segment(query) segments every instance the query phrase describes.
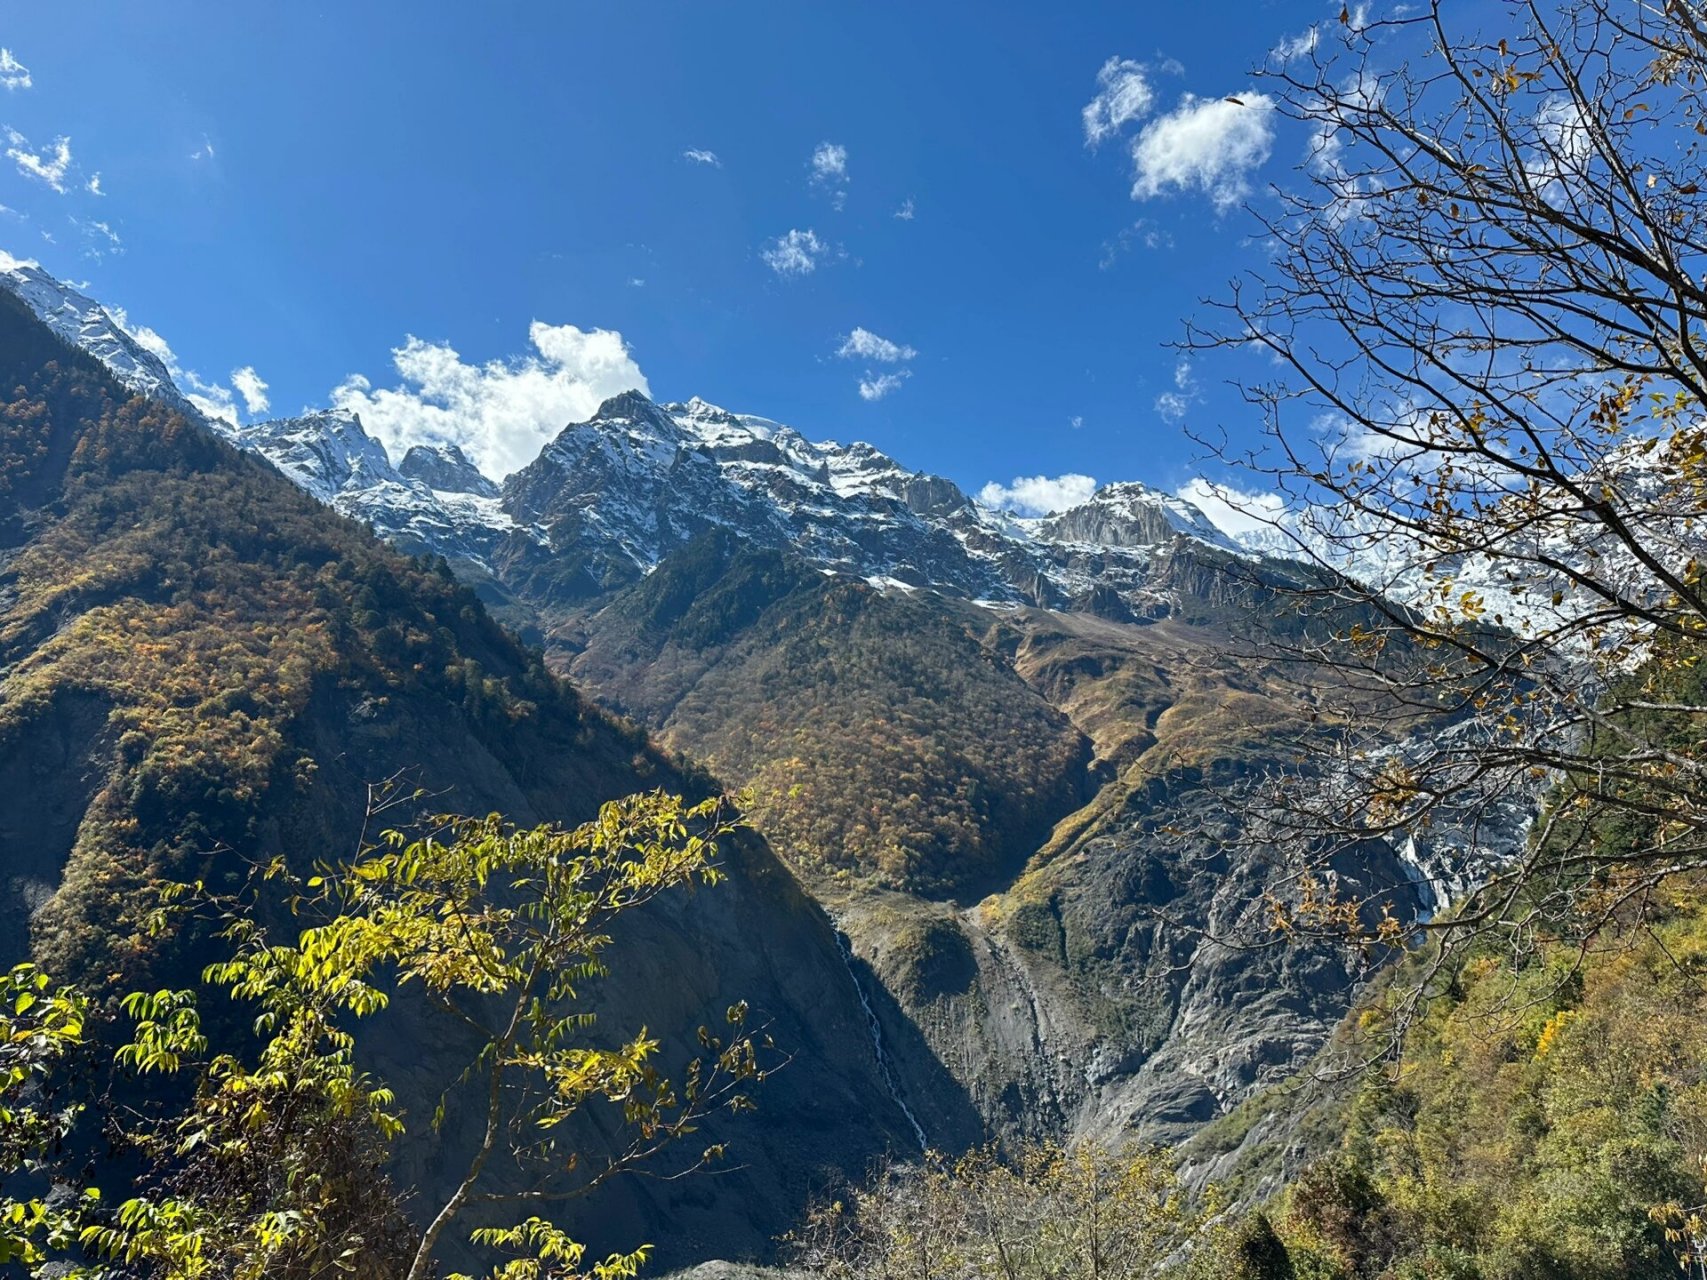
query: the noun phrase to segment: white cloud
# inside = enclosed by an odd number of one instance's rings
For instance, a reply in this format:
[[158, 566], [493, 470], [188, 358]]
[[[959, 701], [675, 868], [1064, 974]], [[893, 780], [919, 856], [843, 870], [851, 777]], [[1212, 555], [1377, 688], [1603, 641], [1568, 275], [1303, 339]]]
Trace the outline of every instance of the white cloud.
[[718, 168], [722, 168], [722, 163], [717, 154], [709, 150], [693, 148], [682, 151], [682, 157], [692, 163]]
[[811, 230], [793, 229], [766, 245], [761, 251], [761, 259], [777, 274], [786, 276], [811, 274], [831, 253], [831, 247]]
[[1589, 123], [1573, 99], [1562, 96], [1552, 96], [1543, 103], [1531, 119], [1536, 143], [1525, 160], [1525, 171], [1547, 200], [1555, 200], [1565, 197], [1569, 184], [1584, 180], [1595, 150], [1594, 137]]
[[33, 80], [30, 71], [16, 57], [10, 49], [0, 47], [0, 85], [9, 91], [32, 88]]
[[232, 371], [230, 376], [233, 387], [242, 399], [247, 413], [256, 417], [266, 414], [271, 406], [267, 392], [269, 387], [252, 366], [245, 366]]
[[827, 180], [845, 178], [847, 174], [847, 165], [848, 153], [845, 145], [823, 142], [815, 149], [811, 158], [811, 166], [814, 177]]
[[879, 401], [900, 388], [911, 374], [910, 370], [903, 369], [875, 375], [869, 372], [858, 382], [858, 392], [862, 399], [869, 401]]
[[132, 323], [124, 308], [110, 305], [104, 308], [118, 327], [151, 354], [161, 361], [170, 370], [175, 372], [177, 368], [176, 358], [166, 339], [156, 331], [146, 326]]
[[884, 363], [896, 363], [912, 360], [918, 352], [910, 346], [895, 343], [861, 327], [856, 327], [844, 340], [836, 352], [837, 357], [848, 359], [864, 359]]
[[1098, 93], [1082, 110], [1086, 144], [1093, 147], [1118, 133], [1127, 124], [1148, 114], [1154, 102], [1154, 91], [1149, 82], [1149, 70], [1144, 64], [1111, 56], [1097, 74]]
[[1234, 98], [1202, 99], [1187, 93], [1175, 110], [1149, 123], [1133, 142], [1134, 199], [1150, 199], [1169, 189], [1198, 189], [1210, 197], [1218, 210], [1226, 210], [1249, 195], [1249, 174], [1269, 158], [1274, 135], [1273, 102], [1267, 95], [1250, 93]]
[[1176, 392], [1168, 391], [1158, 396], [1154, 404], [1155, 412], [1171, 424], [1177, 424], [1183, 419], [1189, 408], [1190, 400]]
[[[115, 324], [140, 346], [159, 360], [190, 403], [209, 418], [221, 419], [233, 425], [241, 424], [242, 417], [236, 406], [240, 394], [251, 414], [264, 414], [268, 407], [265, 396], [266, 385], [249, 365], [232, 372], [232, 381], [238, 387], [236, 392], [229, 386], [202, 378], [197, 372], [182, 367], [175, 353], [163, 336], [151, 328], [133, 322], [122, 307], [108, 306], [104, 308]], [[259, 392], [259, 403], [249, 399], [252, 392]]]
[[87, 193], [96, 196], [102, 196], [106, 194], [102, 188], [101, 183], [101, 175], [98, 172], [88, 179], [84, 186]]
[[190, 402], [207, 417], [223, 420], [233, 425], [239, 425], [240, 419], [232, 390], [220, 384], [206, 382], [193, 372], [173, 368], [174, 378]]
[[26, 269], [39, 269], [40, 263], [34, 259], [20, 258], [0, 249], [0, 271], [12, 271]]
[[210, 139], [204, 134], [202, 145], [190, 154], [189, 158], [193, 161], [210, 160], [216, 155], [215, 148]]
[[897, 219], [905, 221], [912, 221], [915, 217], [915, 203], [913, 197], [908, 197], [894, 212], [892, 216]]
[[8, 145], [5, 155], [15, 162], [20, 173], [44, 182], [57, 193], [63, 194], [66, 190], [65, 180], [72, 163], [69, 137], [57, 137], [53, 143], [39, 152], [31, 149], [28, 139], [14, 129], [8, 128], [6, 134]]
[[1054, 477], [1041, 476], [1017, 477], [1008, 485], [992, 482], [985, 485], [978, 494], [978, 500], [987, 506], [1010, 510], [1022, 515], [1038, 516], [1063, 511], [1088, 501], [1097, 489], [1097, 481], [1088, 475], [1068, 473]]
[[1177, 424], [1184, 418], [1191, 405], [1201, 398], [1190, 361], [1182, 356], [1176, 363], [1173, 388], [1160, 394], [1154, 404], [1155, 411], [1169, 423]]
[[1177, 490], [1177, 496], [1194, 505], [1218, 528], [1233, 537], [1270, 528], [1285, 514], [1286, 502], [1280, 494], [1245, 491], [1197, 476]]
[[1297, 35], [1281, 40], [1270, 53], [1271, 60], [1283, 64], [1308, 56], [1314, 52], [1319, 42], [1319, 31], [1316, 26], [1312, 26]]
[[840, 210], [845, 204], [849, 179], [847, 148], [840, 144], [822, 142], [814, 151], [810, 159], [811, 181], [813, 186], [828, 191], [834, 208]]
[[85, 256], [98, 261], [106, 257], [122, 255], [123, 247], [121, 238], [105, 220], [84, 220], [73, 217], [68, 221], [82, 233]]
[[565, 425], [589, 418], [604, 400], [628, 390], [651, 391], [620, 333], [609, 330], [584, 330], [572, 325], [555, 326], [535, 321], [528, 331], [534, 354], [470, 365], [448, 344], [426, 342], [411, 335], [391, 354], [402, 384], [378, 391], [362, 375], [352, 375], [331, 393], [335, 406], [359, 413], [366, 429], [397, 456], [413, 444], [457, 443], [488, 476], [502, 477], [528, 464]]
[[1076, 430], [1082, 428], [1084, 420], [1082, 415], [1072, 415], [1069, 425]]
[[[893, 342], [861, 327], [857, 327], [842, 340], [835, 354], [841, 359], [858, 359], [880, 364], [902, 364], [915, 358], [917, 351], [910, 346]], [[903, 369], [882, 373], [867, 369], [858, 384], [859, 396], [868, 401], [879, 400], [897, 390], [911, 374], [909, 370]]]

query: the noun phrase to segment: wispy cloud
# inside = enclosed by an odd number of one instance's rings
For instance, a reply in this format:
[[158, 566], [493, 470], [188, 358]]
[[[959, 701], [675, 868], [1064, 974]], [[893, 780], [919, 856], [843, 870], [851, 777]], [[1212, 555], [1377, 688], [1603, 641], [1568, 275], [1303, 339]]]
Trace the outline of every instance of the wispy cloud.
[[216, 153], [214, 145], [208, 137], [204, 134], [201, 146], [189, 154], [189, 159], [196, 161], [210, 160], [214, 158]]
[[835, 209], [839, 210], [844, 207], [849, 183], [848, 152], [846, 146], [825, 141], [819, 144], [811, 156], [809, 163], [812, 187], [827, 192]]
[[1105, 270], [1111, 268], [1124, 254], [1137, 248], [1153, 251], [1173, 249], [1176, 244], [1172, 232], [1145, 218], [1140, 218], [1130, 226], [1123, 229], [1110, 240], [1104, 243], [1098, 268]]
[[1111, 56], [1097, 74], [1097, 94], [1082, 110], [1086, 144], [1093, 147], [1118, 134], [1124, 126], [1148, 115], [1156, 96], [1149, 80], [1149, 67], [1132, 60]]
[[10, 49], [0, 47], [0, 85], [9, 91], [32, 88], [33, 80], [29, 69], [21, 63]]
[[1186, 94], [1177, 108], [1147, 125], [1133, 143], [1134, 199], [1149, 199], [1168, 191], [1197, 189], [1209, 197], [1219, 211], [1228, 209], [1248, 197], [1250, 173], [1269, 159], [1274, 138], [1274, 103], [1266, 94], [1249, 93], [1210, 100]]
[[[839, 359], [858, 360], [881, 365], [900, 365], [913, 360], [918, 353], [912, 346], [894, 342], [862, 327], [855, 327], [841, 342], [835, 353]], [[900, 368], [887, 371], [866, 370], [857, 385], [861, 398], [870, 401], [880, 400], [898, 390], [911, 375], [911, 370]]]
[[205, 381], [193, 371], [173, 369], [174, 380], [184, 392], [187, 399], [208, 418], [222, 420], [234, 426], [239, 425], [240, 417], [232, 390], [221, 384]]
[[794, 229], [766, 244], [761, 250], [761, 258], [776, 274], [783, 276], [803, 276], [811, 273], [834, 252], [830, 245], [810, 229]]
[[891, 341], [861, 327], [856, 327], [844, 339], [836, 352], [837, 356], [844, 359], [862, 359], [885, 363], [898, 363], [912, 360], [918, 354], [913, 347]]
[[122, 239], [109, 223], [103, 220], [86, 220], [73, 217], [69, 221], [82, 235], [84, 256], [97, 261], [124, 253]]
[[242, 392], [242, 385], [248, 381], [252, 390], [257, 389], [263, 394], [259, 404], [251, 409], [252, 414], [264, 413], [268, 407], [264, 397], [266, 385], [249, 365], [233, 371], [231, 377], [238, 390], [214, 380], [204, 378], [193, 370], [184, 368], [167, 340], [158, 332], [147, 326], [133, 323], [125, 310], [116, 306], [106, 306], [106, 310], [116, 324], [140, 346], [158, 359], [192, 405], [209, 418], [222, 420], [233, 425], [239, 424], [242, 416], [236, 405], [240, 394], [248, 405], [248, 394]]
[[1181, 422], [1192, 405], [1200, 399], [1201, 395], [1189, 360], [1182, 357], [1176, 362], [1173, 388], [1160, 394], [1154, 404], [1155, 411], [1165, 420], [1172, 424]]
[[237, 393], [242, 398], [247, 413], [257, 417], [268, 412], [271, 403], [267, 394], [269, 387], [252, 366], [245, 366], [231, 371], [231, 382]]
[[978, 495], [978, 500], [987, 506], [1009, 510], [1021, 515], [1040, 516], [1069, 509], [1088, 501], [1099, 487], [1093, 477], [1077, 473], [1067, 473], [1057, 476], [1016, 477], [1007, 485], [992, 482], [983, 486]]
[[709, 150], [695, 148], [682, 151], [682, 158], [692, 163], [717, 168], [722, 168], [722, 162], [715, 152]]
[[862, 399], [869, 401], [878, 401], [900, 389], [911, 375], [909, 370], [902, 369], [875, 375], [868, 374], [859, 381], [858, 390]]
[[892, 216], [897, 219], [905, 221], [913, 221], [916, 215], [915, 204], [913, 197], [908, 197], [894, 212]]
[[16, 130], [8, 127], [5, 132], [8, 144], [5, 155], [14, 161], [20, 173], [44, 183], [57, 193], [65, 194], [67, 176], [72, 166], [72, 156], [69, 137], [61, 136], [39, 152], [32, 148], [27, 138]]
[[1320, 36], [1317, 26], [1312, 26], [1297, 35], [1281, 40], [1271, 52], [1270, 57], [1275, 63], [1284, 64], [1308, 56], [1318, 47]]

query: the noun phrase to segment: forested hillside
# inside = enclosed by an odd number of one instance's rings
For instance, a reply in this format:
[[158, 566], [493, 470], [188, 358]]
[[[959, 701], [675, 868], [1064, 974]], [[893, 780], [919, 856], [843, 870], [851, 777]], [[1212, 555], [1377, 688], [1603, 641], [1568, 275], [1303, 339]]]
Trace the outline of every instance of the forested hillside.
[[[0, 814], [10, 961], [32, 956], [58, 979], [101, 993], [190, 978], [213, 953], [204, 938], [151, 935], [144, 925], [163, 882], [198, 880], [221, 892], [243, 882], [254, 864], [281, 853], [298, 869], [358, 851], [370, 785], [400, 773], [427, 792], [417, 810], [507, 813], [515, 822], [578, 821], [617, 795], [659, 786], [705, 790], [711, 781], [668, 762], [637, 732], [593, 709], [497, 626], [439, 564], [409, 560], [170, 409], [123, 393], [91, 359], [59, 343], [11, 297], [0, 294], [0, 485], [0, 566], [0, 793], [19, 799]], [[727, 847], [728, 885], [669, 903], [625, 933], [625, 964], [593, 997], [616, 1033], [643, 1025], [683, 1038], [740, 998], [800, 1062], [766, 1090], [759, 1114], [728, 1129], [742, 1167], [700, 1187], [630, 1184], [576, 1208], [596, 1246], [652, 1239], [678, 1260], [761, 1249], [795, 1217], [807, 1185], [834, 1169], [851, 1171], [907, 1129], [873, 1061], [865, 1012], [824, 919], [758, 838]], [[421, 1140], [403, 1150], [406, 1173], [430, 1180], [448, 1158], [424, 1121], [459, 1060], [444, 1031], [415, 1013], [389, 1023], [372, 1060], [398, 1086]], [[383, 823], [406, 826], [414, 814], [393, 809]], [[851, 1111], [872, 1121], [853, 1130], [839, 1123]]]

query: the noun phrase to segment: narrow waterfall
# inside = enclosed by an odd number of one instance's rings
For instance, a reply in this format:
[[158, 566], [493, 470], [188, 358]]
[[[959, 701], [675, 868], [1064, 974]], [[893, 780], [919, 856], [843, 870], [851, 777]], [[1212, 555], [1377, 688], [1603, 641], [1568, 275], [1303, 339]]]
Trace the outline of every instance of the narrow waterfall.
[[889, 1095], [905, 1116], [914, 1131], [921, 1153], [929, 1151], [927, 1135], [903, 1096], [883, 1041], [881, 1023], [856, 970], [849, 940], [841, 930], [833, 925], [832, 929], [838, 949], [866, 1016], [875, 1057]]

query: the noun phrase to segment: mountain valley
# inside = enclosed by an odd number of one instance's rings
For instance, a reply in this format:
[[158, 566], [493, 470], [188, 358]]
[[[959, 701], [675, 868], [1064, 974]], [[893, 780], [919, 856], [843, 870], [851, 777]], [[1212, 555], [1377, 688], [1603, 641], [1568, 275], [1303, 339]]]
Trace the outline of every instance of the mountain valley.
[[[1305, 1067], [1375, 970], [1343, 946], [1232, 946], [1283, 888], [1263, 859], [1226, 853], [1227, 790], [1246, 774], [1306, 757], [1322, 731], [1316, 685], [1264, 644], [1338, 626], [1331, 576], [1308, 563], [1246, 551], [1186, 502], [1135, 483], [1106, 486], [1077, 508], [1028, 521], [978, 505], [946, 479], [914, 473], [865, 445], [814, 444], [788, 427], [695, 402], [661, 406], [630, 392], [561, 432], [531, 465], [496, 484], [452, 445], [412, 448], [396, 464], [351, 414], [331, 410], [233, 428], [169, 397], [62, 412], [51, 380], [38, 391], [53, 474], [15, 478], [5, 626], [10, 758], [44, 760], [83, 789], [49, 796], [53, 826], [3, 833], [15, 875], [9, 910], [43, 960], [71, 973], [148, 972], [152, 957], [99, 951], [138, 929], [121, 904], [153, 875], [188, 876], [209, 848], [336, 850], [358, 824], [362, 785], [409, 769], [453, 807], [532, 818], [583, 813], [594, 798], [709, 772], [746, 793], [761, 840], [741, 855], [741, 885], [712, 914], [678, 915], [648, 943], [658, 966], [609, 987], [602, 1003], [661, 1025], [692, 1018], [662, 973], [702, 973], [695, 990], [743, 992], [801, 1060], [762, 1101], [738, 1226], [666, 1198], [612, 1224], [661, 1236], [679, 1257], [762, 1255], [814, 1180], [853, 1173], [877, 1148], [962, 1150], [990, 1139], [1176, 1143]], [[162, 370], [97, 303], [27, 267], [0, 278], [29, 310], [139, 396], [159, 395]], [[85, 674], [111, 646], [105, 624], [153, 635], [189, 686], [151, 714]], [[1347, 887], [1407, 885], [1406, 919], [1432, 906], [1414, 852], [1374, 847], [1337, 867]], [[40, 366], [99, 383], [14, 314], [17, 384], [32, 388]], [[230, 587], [180, 545], [217, 548], [251, 523], [274, 541], [232, 551], [248, 578]], [[179, 831], [157, 795], [225, 796], [236, 826], [195, 800], [197, 827]], [[624, 720], [587, 707], [487, 618], [470, 591], [585, 695]], [[241, 776], [201, 778], [221, 734], [248, 743]], [[248, 639], [203, 644], [187, 618], [241, 618]], [[151, 464], [208, 493], [181, 499], [136, 477]], [[115, 452], [79, 441], [74, 420], [109, 422]], [[35, 565], [49, 555], [56, 575], [92, 585], [51, 592]], [[286, 674], [239, 697], [228, 690], [268, 667]], [[341, 516], [359, 522], [414, 561], [401, 560]], [[170, 445], [148, 443], [172, 413]]]

